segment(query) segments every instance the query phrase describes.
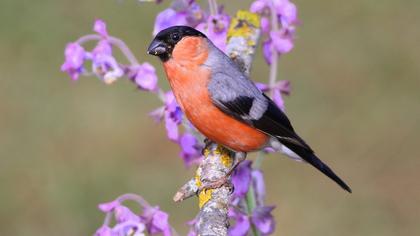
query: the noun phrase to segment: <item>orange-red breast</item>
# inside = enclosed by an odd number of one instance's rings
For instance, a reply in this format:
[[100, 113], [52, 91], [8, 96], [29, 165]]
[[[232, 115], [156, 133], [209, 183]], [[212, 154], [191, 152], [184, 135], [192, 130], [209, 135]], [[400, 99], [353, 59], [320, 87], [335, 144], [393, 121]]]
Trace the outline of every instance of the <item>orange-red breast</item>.
[[245, 153], [259, 150], [268, 146], [278, 150], [283, 145], [292, 151], [294, 155], [298, 156], [325, 174], [346, 190], [351, 192], [350, 188], [325, 164], [315, 155], [313, 151], [295, 132], [287, 116], [276, 106], [272, 100], [260, 91], [248, 77], [243, 74], [232, 60], [221, 51], [202, 33], [188, 26], [174, 26], [159, 32], [149, 46], [148, 53], [159, 57], [163, 63], [164, 69], [175, 97], [189, 121], [204, 135], [211, 140], [236, 152]]

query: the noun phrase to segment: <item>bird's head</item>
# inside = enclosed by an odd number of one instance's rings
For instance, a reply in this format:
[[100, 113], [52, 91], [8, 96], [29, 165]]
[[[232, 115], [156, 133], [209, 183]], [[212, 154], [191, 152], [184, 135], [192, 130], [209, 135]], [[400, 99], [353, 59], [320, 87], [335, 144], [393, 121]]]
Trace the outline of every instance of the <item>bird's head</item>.
[[171, 58], [174, 49], [176, 45], [186, 37], [192, 37], [207, 38], [204, 34], [197, 30], [191, 27], [187, 26], [174, 26], [163, 30], [158, 33], [150, 44], [147, 53], [151, 55], [158, 56], [164, 63]]

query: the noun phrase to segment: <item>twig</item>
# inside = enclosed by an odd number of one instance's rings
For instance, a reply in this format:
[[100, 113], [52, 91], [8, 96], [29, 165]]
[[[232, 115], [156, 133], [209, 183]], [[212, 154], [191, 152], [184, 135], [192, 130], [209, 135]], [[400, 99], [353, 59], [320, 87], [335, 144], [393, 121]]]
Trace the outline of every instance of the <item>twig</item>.
[[[278, 61], [278, 54], [276, 51], [274, 44], [272, 42], [271, 47], [271, 61], [269, 77], [269, 85], [271, 98], [273, 95], [273, 89], [275, 85], [277, 77]], [[271, 27], [274, 32], [278, 31], [279, 28], [277, 15], [274, 4], [272, 1], [270, 4], [271, 23]]]
[[[231, 57], [245, 74], [249, 75], [253, 57], [260, 35], [260, 24], [259, 17], [255, 14], [245, 11], [238, 11], [236, 15], [232, 20], [228, 33], [227, 55]], [[200, 210], [196, 218], [195, 231], [201, 236], [223, 236], [227, 235], [229, 226], [228, 219], [228, 209], [231, 192], [230, 187], [222, 186], [218, 188], [200, 192], [198, 193]], [[195, 195], [198, 191], [201, 185], [219, 179], [227, 174], [234, 162], [235, 153], [228, 150], [212, 142], [207, 142], [203, 152], [204, 158], [196, 172], [196, 176], [185, 184], [174, 196], [174, 201], [178, 202]]]
[[95, 34], [91, 34], [80, 37], [76, 42], [76, 43], [81, 44], [83, 44], [90, 41], [97, 41], [105, 39], [106, 40], [111, 44], [118, 47], [127, 59], [130, 62], [131, 66], [136, 66], [140, 65], [140, 64], [137, 59], [132, 52], [124, 42], [120, 39], [115, 37], [109, 36], [105, 38], [99, 35]]
[[211, 16], [212, 15], [217, 15], [218, 13], [217, 5], [216, 0], [208, 0], [208, 3]]

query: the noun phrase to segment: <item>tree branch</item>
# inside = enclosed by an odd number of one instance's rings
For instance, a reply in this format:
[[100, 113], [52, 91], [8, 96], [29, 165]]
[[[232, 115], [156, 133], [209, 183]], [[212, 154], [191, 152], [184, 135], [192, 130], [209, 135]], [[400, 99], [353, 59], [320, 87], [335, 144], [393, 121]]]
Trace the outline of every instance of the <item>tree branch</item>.
[[[228, 32], [228, 41], [226, 53], [240, 68], [246, 75], [249, 75], [253, 58], [260, 35], [260, 23], [258, 15], [245, 11], [238, 11], [236, 15], [232, 20]], [[216, 189], [204, 190], [198, 193], [200, 211], [199, 212], [196, 219], [195, 230], [200, 236], [223, 236], [227, 235], [229, 226], [228, 217], [228, 209], [231, 192], [231, 189], [227, 186], [222, 186]], [[235, 153], [213, 142], [207, 142], [203, 152], [204, 158], [197, 170], [195, 177], [186, 183], [174, 196], [174, 201], [178, 202], [188, 198], [196, 194], [201, 186], [219, 179], [227, 175], [233, 164]], [[230, 177], [228, 181], [230, 185]]]

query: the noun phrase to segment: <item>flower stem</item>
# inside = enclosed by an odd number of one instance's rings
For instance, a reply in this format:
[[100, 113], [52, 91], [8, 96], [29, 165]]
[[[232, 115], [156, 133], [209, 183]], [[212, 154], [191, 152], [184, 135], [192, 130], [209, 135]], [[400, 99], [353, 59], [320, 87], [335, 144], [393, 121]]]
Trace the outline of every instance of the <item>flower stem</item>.
[[[271, 44], [271, 50], [272, 52], [271, 57], [271, 61], [269, 77], [269, 82], [270, 96], [273, 96], [273, 87], [275, 86], [278, 68], [278, 54], [275, 49], [273, 44]], [[273, 3], [272, 1], [270, 5], [271, 21], [271, 30], [275, 32], [279, 29], [277, 14]]]
[[208, 0], [209, 8], [211, 16], [212, 15], [217, 15], [218, 11], [217, 8], [217, 4], [216, 0]]
[[118, 197], [116, 200], [117, 201], [121, 203], [125, 201], [130, 200], [134, 201], [138, 203], [143, 207], [146, 208], [151, 207], [149, 203], [140, 196], [132, 193], [126, 193], [128, 194], [124, 194]]
[[262, 151], [258, 151], [260, 152], [257, 152], [257, 157], [254, 163], [253, 164], [253, 168], [256, 169], [261, 169], [262, 161], [263, 161], [265, 156], [263, 152], [262, 154]]
[[[132, 66], [136, 66], [140, 65], [140, 64], [137, 59], [132, 52], [124, 42], [120, 39], [115, 37], [109, 36], [106, 39], [109, 43], [119, 48], [120, 50], [127, 59], [131, 65]], [[104, 39], [102, 36], [94, 34], [88, 34], [90, 35], [85, 35], [76, 40], [76, 43], [81, 44], [88, 43], [86, 42], [93, 41], [98, 41], [102, 39]]]
[[103, 38], [99, 35], [93, 34], [88, 34], [90, 35], [85, 35], [81, 37], [77, 40], [76, 39], [76, 43], [81, 44], [88, 43], [86, 42], [93, 41], [98, 41], [102, 39]]
[[[269, 94], [271, 98], [273, 95], [273, 89], [275, 85], [277, 80], [278, 66], [278, 54], [275, 49], [273, 44], [271, 44], [271, 50], [272, 52], [271, 57], [271, 61], [269, 75]], [[273, 1], [271, 1], [270, 8], [271, 19], [271, 23], [272, 31], [277, 31], [279, 28], [276, 10], [275, 9]], [[252, 166], [256, 169], [260, 169], [262, 164], [262, 162], [265, 156], [263, 153], [259, 152], [258, 151], [256, 160]]]
[[166, 98], [165, 96], [165, 92], [160, 88], [158, 88], [157, 95], [158, 93], [158, 98], [163, 102], [165, 102]]
[[113, 211], [109, 211], [111, 212], [107, 212], [104, 220], [103, 225], [109, 226], [111, 222], [112, 218]]
[[113, 37], [109, 36], [111, 37], [108, 37], [109, 42], [114, 45], [117, 46], [126, 57], [132, 66], [135, 66], [140, 65], [140, 64], [137, 59], [132, 52], [125, 43], [121, 39]]
[[[247, 207], [247, 214], [251, 216], [256, 206], [255, 191], [253, 187], [252, 182], [250, 185], [247, 193], [245, 199]], [[251, 223], [251, 228], [254, 236], [260, 236], [260, 234], [256, 228], [254, 224]]]
[[[271, 44], [271, 52], [272, 50], [271, 58], [271, 62], [269, 76], [269, 94], [272, 98], [273, 94], [273, 89], [276, 83], [278, 68], [278, 54], [275, 49], [273, 44]], [[256, 206], [255, 191], [253, 187], [252, 182], [246, 196], [246, 202], [248, 214], [251, 215], [254, 210]], [[275, 10], [274, 3], [272, 0], [270, 6], [271, 19], [271, 23], [272, 31], [277, 31], [279, 27], [277, 18], [277, 14]], [[253, 165], [253, 168], [260, 169], [264, 156], [261, 152], [258, 152], [256, 160]], [[256, 228], [254, 224], [251, 224], [252, 231], [254, 236], [260, 236], [260, 234]]]

